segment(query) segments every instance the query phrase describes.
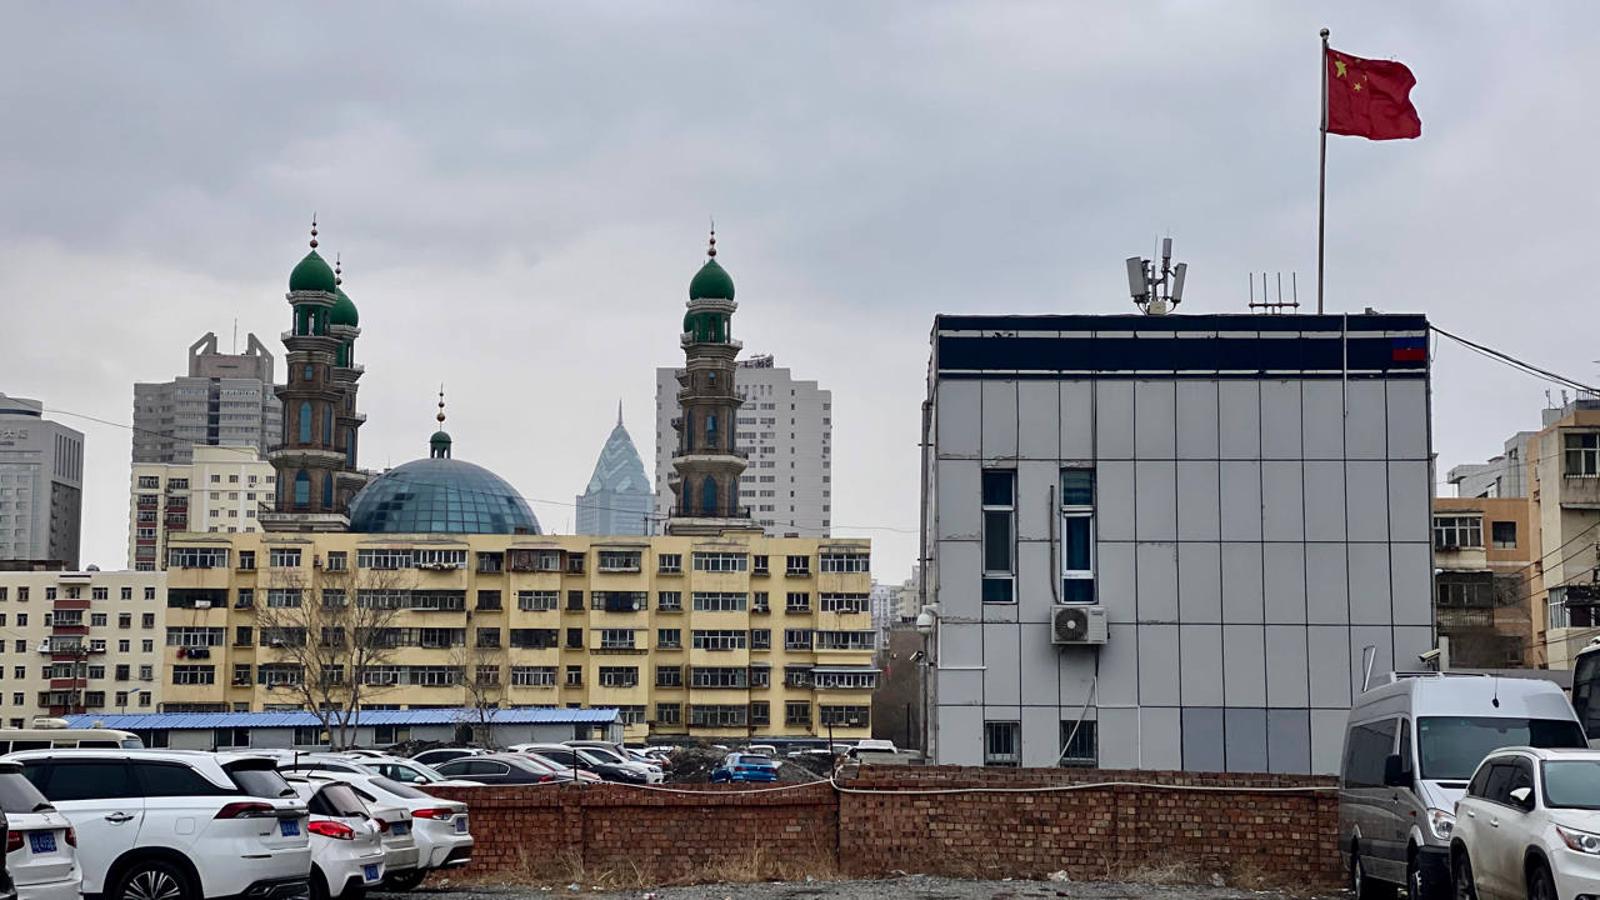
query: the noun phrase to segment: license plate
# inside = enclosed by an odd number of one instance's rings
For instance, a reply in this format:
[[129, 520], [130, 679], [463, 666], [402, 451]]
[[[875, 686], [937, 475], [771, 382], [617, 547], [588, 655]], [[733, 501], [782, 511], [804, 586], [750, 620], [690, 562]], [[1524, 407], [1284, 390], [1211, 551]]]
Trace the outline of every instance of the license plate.
[[375, 864], [363, 865], [364, 880], [368, 883], [376, 883], [379, 879], [379, 866]]
[[455, 832], [459, 834], [464, 834], [468, 832], [468, 820], [466, 816], [459, 816], [455, 823]]
[[404, 823], [396, 823], [390, 825], [390, 831], [393, 836], [404, 836], [408, 834], [410, 826]]
[[300, 830], [298, 820], [288, 819], [280, 820], [280, 830], [281, 836], [288, 837], [299, 836]]
[[31, 850], [35, 854], [42, 854], [53, 853], [58, 849], [54, 832], [30, 832], [29, 837]]

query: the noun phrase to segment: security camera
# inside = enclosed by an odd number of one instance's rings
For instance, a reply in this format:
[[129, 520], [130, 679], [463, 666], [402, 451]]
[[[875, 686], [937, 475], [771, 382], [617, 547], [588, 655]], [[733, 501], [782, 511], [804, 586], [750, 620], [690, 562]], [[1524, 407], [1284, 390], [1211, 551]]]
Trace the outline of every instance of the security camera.
[[1425, 664], [1432, 664], [1438, 661], [1442, 655], [1438, 648], [1435, 648], [1418, 655], [1419, 660]]

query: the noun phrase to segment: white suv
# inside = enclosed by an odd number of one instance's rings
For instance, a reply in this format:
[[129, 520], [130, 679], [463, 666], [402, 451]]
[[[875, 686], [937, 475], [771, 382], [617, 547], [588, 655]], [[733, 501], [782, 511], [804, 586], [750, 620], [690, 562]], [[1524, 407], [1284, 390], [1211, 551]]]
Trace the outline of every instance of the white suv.
[[306, 807], [267, 759], [186, 751], [97, 749], [64, 751], [46, 750], [17, 753], [8, 757], [75, 828], [84, 895], [101, 895], [107, 900], [198, 900], [222, 897], [268, 900], [305, 896], [310, 865]]
[[1600, 895], [1600, 751], [1509, 748], [1493, 752], [1479, 766], [1457, 806], [1451, 845], [1451, 863], [1457, 898], [1525, 897], [1536, 900]]

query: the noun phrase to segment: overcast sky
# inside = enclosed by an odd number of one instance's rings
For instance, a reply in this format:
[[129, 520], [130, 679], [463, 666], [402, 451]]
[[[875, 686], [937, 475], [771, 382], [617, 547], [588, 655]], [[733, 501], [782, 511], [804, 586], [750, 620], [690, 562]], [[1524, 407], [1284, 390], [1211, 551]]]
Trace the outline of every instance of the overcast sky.
[[[1170, 233], [1190, 268], [1184, 312], [1245, 312], [1248, 271], [1298, 272], [1301, 301], [1313, 300], [1320, 26], [1346, 53], [1404, 60], [1417, 75], [1423, 139], [1382, 143], [1335, 137], [1329, 143], [1328, 309], [1427, 312], [1438, 324], [1589, 382], [1595, 354], [1586, 262], [1593, 254], [1597, 6], [1579, 4], [987, 3], [535, 3], [7, 4], [0, 44], [0, 304], [0, 392], [43, 399], [50, 408], [130, 422], [133, 382], [179, 375], [188, 345], [204, 333], [256, 332], [276, 350], [289, 320], [285, 283], [317, 210], [325, 254], [343, 253], [348, 291], [362, 312], [363, 465], [378, 468], [425, 455], [438, 382], [446, 382], [457, 456], [489, 466], [529, 497], [547, 529], [566, 531], [621, 397], [642, 456], [653, 457], [653, 368], [682, 360], [676, 339], [688, 282], [703, 258], [707, 217], [717, 217], [720, 257], [739, 285], [735, 332], [746, 346], [833, 390], [835, 533], [873, 537], [879, 580], [903, 580], [915, 556], [918, 415], [935, 312], [1128, 312], [1122, 260]], [[1536, 424], [1547, 386], [1447, 344], [1436, 355], [1433, 436], [1443, 469], [1494, 454], [1510, 432]], [[83, 563], [125, 566], [130, 433], [57, 414], [88, 434]]]

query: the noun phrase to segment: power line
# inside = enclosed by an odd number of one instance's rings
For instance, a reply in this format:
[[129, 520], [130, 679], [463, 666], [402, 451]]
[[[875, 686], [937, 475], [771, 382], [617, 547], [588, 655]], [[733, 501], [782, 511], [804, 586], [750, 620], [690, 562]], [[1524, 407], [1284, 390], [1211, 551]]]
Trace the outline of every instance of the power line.
[[1524, 361], [1514, 356], [1462, 337], [1430, 324], [1430, 329], [1440, 335], [1456, 342], [1480, 354], [1500, 362], [1527, 374], [1570, 387], [1578, 391], [1592, 396], [1600, 395], [1600, 391], [1595, 388]]
[[[788, 520], [789, 527], [811, 530], [824, 528], [852, 531], [879, 531], [909, 535], [919, 534], [917, 528], [883, 525], [859, 525]], [[79, 418], [115, 428], [171, 439], [179, 438], [175, 433], [146, 428], [60, 408], [49, 408], [45, 412]], [[602, 506], [594, 506], [590, 508], [645, 517], [649, 522], [658, 524], [672, 518], [652, 511], [641, 513], [637, 510]], [[526, 502], [566, 508], [577, 508], [577, 502], [542, 499], [529, 496], [513, 489], [516, 495]], [[261, 459], [261, 453], [254, 447], [239, 445], [206, 445], [220, 447], [230, 451], [248, 455], [255, 460]]]

